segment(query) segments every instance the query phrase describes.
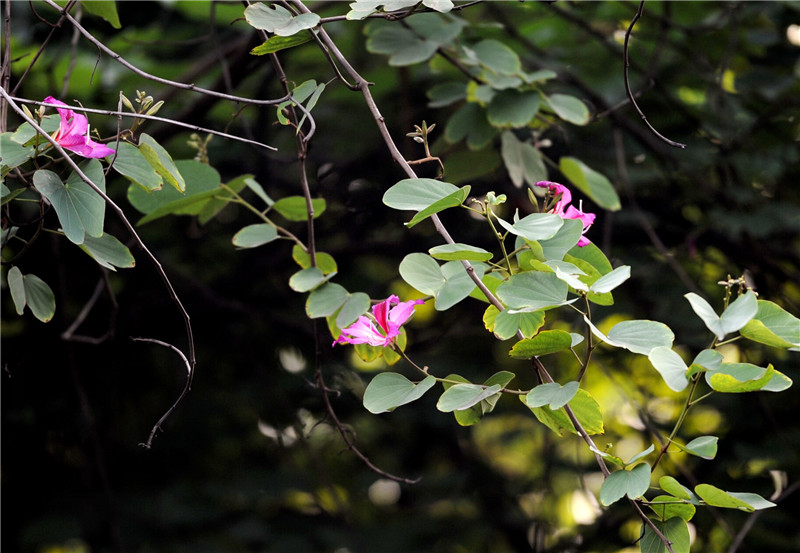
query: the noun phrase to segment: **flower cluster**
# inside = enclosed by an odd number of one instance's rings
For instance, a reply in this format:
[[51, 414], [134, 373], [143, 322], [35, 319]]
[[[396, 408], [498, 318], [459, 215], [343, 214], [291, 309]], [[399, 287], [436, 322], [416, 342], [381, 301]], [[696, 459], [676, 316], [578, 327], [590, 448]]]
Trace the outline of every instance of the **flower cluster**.
[[[401, 303], [395, 294], [372, 307], [372, 317], [363, 315], [353, 324], [342, 330], [342, 335], [333, 343], [366, 344], [374, 346], [390, 346], [399, 334], [401, 326], [412, 316], [416, 305], [424, 303], [424, 300], [414, 300]], [[375, 327], [376, 322], [379, 328]]]
[[88, 118], [81, 114], [77, 114], [64, 103], [49, 95], [44, 101], [49, 104], [54, 104], [61, 107], [56, 107], [61, 119], [59, 128], [52, 138], [65, 149], [69, 150], [83, 157], [92, 158], [103, 158], [113, 154], [115, 150], [91, 140], [89, 132]]
[[582, 204], [579, 208], [569, 205], [572, 199], [571, 193], [567, 187], [558, 183], [547, 181], [541, 181], [534, 184], [537, 186], [547, 188], [552, 198], [556, 200], [553, 206], [549, 212], [560, 216], [564, 219], [577, 219], [581, 220], [583, 227], [582, 235], [577, 244], [580, 247], [584, 247], [591, 242], [583, 236], [588, 230], [594, 222], [596, 215], [593, 213], [586, 213], [582, 211]]

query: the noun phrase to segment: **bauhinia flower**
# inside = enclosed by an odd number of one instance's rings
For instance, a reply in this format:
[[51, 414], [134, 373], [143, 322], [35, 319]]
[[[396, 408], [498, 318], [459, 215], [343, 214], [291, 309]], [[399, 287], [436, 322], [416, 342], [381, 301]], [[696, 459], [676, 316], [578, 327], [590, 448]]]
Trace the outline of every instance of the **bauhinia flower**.
[[591, 241], [583, 236], [591, 226], [596, 218], [596, 214], [592, 213], [586, 213], [582, 211], [582, 203], [579, 204], [579, 208], [569, 205], [572, 199], [571, 193], [567, 187], [558, 183], [547, 181], [541, 181], [534, 184], [537, 186], [547, 188], [552, 198], [557, 199], [549, 212], [560, 216], [564, 219], [580, 219], [583, 225], [582, 235], [577, 243], [578, 247], [583, 247], [589, 244]]
[[390, 346], [400, 333], [401, 326], [412, 316], [416, 305], [424, 303], [424, 300], [414, 300], [401, 303], [396, 295], [393, 295], [372, 307], [372, 316], [363, 315], [353, 324], [342, 330], [340, 337], [332, 344], [361, 344], [365, 343], [374, 346]]
[[63, 107], [56, 107], [61, 120], [59, 127], [53, 138], [62, 147], [83, 157], [92, 158], [102, 158], [114, 154], [115, 150], [99, 143], [95, 142], [90, 138], [88, 120], [84, 115], [76, 113], [64, 103], [49, 95], [44, 101], [49, 104], [55, 104]]

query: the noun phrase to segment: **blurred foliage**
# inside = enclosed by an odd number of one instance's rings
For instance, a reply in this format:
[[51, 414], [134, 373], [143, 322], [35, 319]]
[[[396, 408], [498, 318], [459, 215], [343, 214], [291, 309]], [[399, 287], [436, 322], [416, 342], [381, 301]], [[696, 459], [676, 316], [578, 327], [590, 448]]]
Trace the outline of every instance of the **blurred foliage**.
[[[3, 296], [2, 441], [3, 549], [25, 553], [63, 552], [398, 551], [638, 551], [639, 522], [627, 504], [601, 510], [596, 500], [603, 476], [579, 439], [559, 439], [512, 398], [502, 398], [495, 412], [475, 427], [460, 427], [427, 396], [412, 408], [372, 417], [359, 400], [371, 369], [348, 350], [314, 344], [315, 324], [303, 318], [304, 298], [285, 285], [294, 268], [288, 244], [236, 251], [229, 241], [242, 226], [259, 221], [233, 204], [203, 226], [193, 217], [166, 217], [140, 227], [141, 235], [167, 269], [195, 325], [198, 365], [192, 391], [148, 451], [137, 446], [182, 387], [183, 368], [167, 351], [128, 340], [142, 334], [181, 344], [183, 327], [156, 273], [141, 259], [135, 268], [104, 275], [86, 255], [52, 235], [43, 236], [21, 265], [52, 285], [58, 304], [53, 323], [18, 316]], [[708, 339], [682, 294], [697, 290], [719, 307], [724, 292], [716, 282], [748, 272], [759, 293], [794, 313], [800, 312], [800, 48], [787, 32], [800, 16], [793, 2], [649, 2], [631, 38], [631, 86], [648, 121], [665, 135], [688, 146], [673, 150], [650, 133], [625, 99], [621, 39], [639, 4], [627, 2], [487, 2], [459, 11], [467, 42], [496, 38], [518, 54], [524, 72], [554, 71], [550, 91], [576, 96], [589, 107], [588, 125], [552, 126], [534, 138], [549, 161], [572, 155], [609, 178], [622, 199], [622, 210], [601, 212], [590, 236], [616, 264], [630, 264], [634, 274], [612, 307], [596, 308], [595, 321], [602, 331], [623, 318], [648, 317], [668, 323], [691, 357]], [[11, 89], [52, 34], [16, 95], [38, 100], [50, 95], [112, 110], [120, 90], [132, 99], [140, 89], [164, 104], [158, 115], [263, 141], [280, 148], [276, 154], [214, 136], [204, 152], [225, 181], [250, 173], [276, 199], [299, 194], [294, 132], [277, 124], [274, 107], [244, 107], [143, 80], [77, 37], [68, 24], [51, 28], [58, 15], [44, 3], [11, 2]], [[383, 192], [403, 176], [385, 150], [361, 96], [332, 81], [313, 110], [317, 128], [308, 152], [315, 196], [325, 198], [328, 209], [317, 221], [319, 248], [337, 259], [340, 284], [379, 297], [409, 289], [396, 272], [402, 255], [440, 245], [430, 223], [405, 230], [406, 215], [381, 204]], [[249, 51], [262, 42], [244, 20], [241, 2], [118, 2], [120, 30], [84, 9], [82, 23], [98, 38], [135, 65], [158, 76], [256, 98], [283, 96], [273, 65]], [[463, 76], [439, 55], [416, 65], [398, 65], [369, 46], [383, 22], [334, 21], [324, 27], [367, 80], [390, 130], [408, 160], [424, 156], [421, 146], [403, 136], [424, 120], [433, 125], [432, 154], [442, 158], [450, 182], [472, 185], [472, 194], [508, 193], [508, 219], [526, 197], [511, 181], [499, 153], [500, 135], [448, 142], [444, 131], [461, 104], [430, 106], [432, 88]], [[691, 483], [712, 481], [725, 490], [749, 489], [769, 498], [775, 489], [770, 474], [786, 473], [790, 486], [800, 478], [797, 388], [778, 396], [720, 394], [701, 404], [684, 429], [687, 435], [720, 435], [717, 462], [674, 453], [667, 462]], [[585, 385], [603, 406], [606, 434], [597, 440], [625, 460], [645, 448], [643, 421], [668, 432], [682, 405], [646, 360], [609, 349], [588, 371]], [[479, 325], [485, 305], [468, 301], [447, 312], [420, 312], [407, 328], [423, 364], [479, 380], [501, 369], [516, 372], [520, 388], [536, 384], [525, 363], [508, 357], [511, 344], [497, 341]], [[790, 552], [800, 548], [798, 493], [760, 515], [740, 550]], [[726, 552], [750, 514], [705, 509], [693, 521], [693, 551]], [[323, 365], [337, 413], [375, 466], [421, 482], [398, 486], [375, 474], [345, 448], [310, 381], [317, 361]], [[336, 77], [313, 41], [279, 53], [293, 86], [310, 79], [323, 83]], [[80, 332], [95, 337], [113, 325], [114, 336], [98, 346], [60, 339], [103, 278], [108, 278], [116, 306], [104, 294]], [[147, 121], [144, 129], [178, 160], [197, 155], [189, 130]], [[134, 220], [139, 215], [126, 201], [128, 181], [111, 172], [106, 189]], [[726, 351], [727, 358], [766, 363], [764, 347], [738, 343]], [[493, 248], [474, 227], [445, 213], [463, 242]], [[790, 377], [796, 376], [797, 355], [770, 353], [770, 362]], [[346, 14], [346, 3], [320, 2], [309, 6], [323, 17]], [[115, 132], [115, 118], [89, 115], [104, 137]], [[547, 360], [554, 375], [566, 374], [570, 360], [562, 353]], [[107, 216], [107, 229], [119, 237], [127, 236], [117, 220]], [[13, 220], [34, 220], [39, 210], [7, 213]], [[421, 176], [436, 177], [437, 166], [422, 165]], [[564, 180], [555, 165], [547, 168], [550, 180]]]

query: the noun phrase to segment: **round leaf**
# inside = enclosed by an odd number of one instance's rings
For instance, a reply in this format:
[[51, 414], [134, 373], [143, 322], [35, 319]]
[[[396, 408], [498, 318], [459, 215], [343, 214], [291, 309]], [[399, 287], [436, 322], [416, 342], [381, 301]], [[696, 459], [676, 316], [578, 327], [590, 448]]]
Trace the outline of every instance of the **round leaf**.
[[278, 238], [277, 229], [272, 225], [264, 223], [262, 224], [255, 224], [247, 226], [238, 231], [233, 237], [232, 241], [233, 245], [242, 248], [250, 248], [257, 247], [272, 241]]
[[363, 399], [363, 404], [366, 409], [374, 414], [390, 411], [397, 407], [414, 401], [418, 399], [435, 384], [436, 380], [433, 376], [428, 376], [416, 385], [401, 374], [393, 373], [381, 373], [374, 378], [366, 388]]

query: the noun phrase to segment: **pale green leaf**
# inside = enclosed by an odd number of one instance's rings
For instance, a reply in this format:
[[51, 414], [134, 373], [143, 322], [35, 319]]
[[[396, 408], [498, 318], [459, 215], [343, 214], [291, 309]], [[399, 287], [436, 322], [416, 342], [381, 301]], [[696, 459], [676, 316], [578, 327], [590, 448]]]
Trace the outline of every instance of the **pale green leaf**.
[[433, 295], [444, 286], [446, 280], [438, 263], [431, 257], [425, 254], [419, 253], [413, 253], [406, 256], [401, 262], [399, 268], [399, 272], [402, 278], [410, 285], [424, 294]]
[[467, 409], [487, 398], [499, 392], [503, 388], [498, 384], [487, 387], [468, 383], [463, 384], [457, 384], [450, 387], [441, 395], [437, 403], [437, 409], [443, 412], [450, 412]]
[[139, 138], [139, 149], [141, 153], [156, 172], [168, 183], [181, 193], [185, 192], [186, 188], [186, 183], [183, 176], [176, 166], [171, 156], [165, 149], [146, 133], [142, 133]]
[[572, 400], [579, 388], [579, 383], [575, 381], [571, 381], [562, 386], [556, 382], [540, 384], [531, 390], [525, 397], [526, 404], [532, 408], [540, 407], [547, 405], [552, 410], [558, 410]]
[[666, 346], [659, 346], [652, 349], [648, 355], [648, 359], [662, 377], [669, 388], [676, 392], [684, 390], [688, 385], [687, 372], [688, 368], [678, 353]]
[[249, 225], [241, 229], [233, 236], [232, 241], [233, 245], [242, 248], [252, 248], [260, 246], [270, 242], [278, 238], [278, 234], [276, 228], [270, 224], [263, 223]]
[[686, 452], [699, 457], [710, 460], [715, 458], [717, 451], [717, 445], [719, 438], [715, 436], [701, 436], [692, 440], [683, 446], [678, 445], [680, 449]]
[[[654, 521], [655, 525], [664, 536], [668, 539], [671, 544], [672, 553], [690, 553], [691, 542], [687, 522], [682, 516], [676, 516], [664, 522], [660, 521]], [[641, 553], [669, 553], [669, 550], [663, 541], [652, 529], [649, 525], [644, 524], [642, 538], [640, 542]]]
[[289, 282], [290, 288], [297, 292], [306, 292], [315, 288], [330, 278], [332, 275], [324, 275], [320, 269], [316, 267], [308, 267], [310, 268], [300, 270], [291, 276]]
[[120, 142], [117, 149], [116, 158], [113, 164], [113, 169], [147, 191], [161, 190], [163, 183], [163, 179], [154, 169], [136, 146], [126, 142]]
[[417, 400], [437, 382], [433, 376], [428, 376], [420, 382], [416, 384], [399, 374], [395, 373], [380, 373], [368, 384], [363, 397], [363, 404], [366, 409], [374, 414], [390, 411], [397, 407]]
[[384, 192], [383, 203], [389, 207], [400, 210], [422, 211], [440, 200], [459, 192], [459, 188], [449, 183], [427, 178], [403, 179]]
[[562, 94], [554, 94], [544, 98], [546, 102], [553, 111], [562, 119], [576, 125], [584, 125], [588, 123], [589, 119], [589, 111], [585, 104], [580, 100], [573, 96]]
[[359, 317], [368, 311], [370, 307], [370, 299], [368, 295], [362, 292], [357, 292], [347, 296], [338, 313], [335, 321], [337, 326], [342, 329], [357, 321]]

